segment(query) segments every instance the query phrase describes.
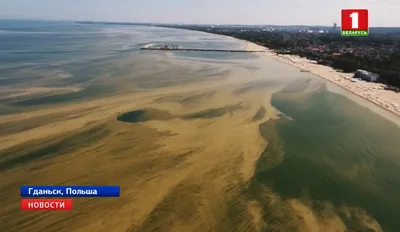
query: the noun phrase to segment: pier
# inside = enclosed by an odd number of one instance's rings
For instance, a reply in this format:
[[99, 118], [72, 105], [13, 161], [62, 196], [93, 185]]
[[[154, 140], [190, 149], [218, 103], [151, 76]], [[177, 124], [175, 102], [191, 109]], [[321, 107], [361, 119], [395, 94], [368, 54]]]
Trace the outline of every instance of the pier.
[[171, 51], [189, 51], [208, 52], [237, 52], [248, 53], [261, 52], [265, 52], [265, 50], [241, 50], [223, 49], [211, 49], [193, 48], [170, 48], [152, 47], [142, 47], [141, 50], [152, 50]]

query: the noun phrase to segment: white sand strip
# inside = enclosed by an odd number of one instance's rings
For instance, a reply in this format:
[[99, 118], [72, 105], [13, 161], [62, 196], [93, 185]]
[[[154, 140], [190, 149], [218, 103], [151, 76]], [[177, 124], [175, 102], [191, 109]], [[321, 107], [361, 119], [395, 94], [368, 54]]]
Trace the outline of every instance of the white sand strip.
[[398, 117], [400, 116], [400, 94], [389, 90], [385, 90], [383, 84], [360, 81], [356, 81], [352, 78], [353, 74], [339, 72], [327, 66], [316, 64], [306, 58], [302, 58], [296, 55], [280, 55], [264, 47], [244, 40], [245, 44], [245, 49], [251, 50], [262, 49], [266, 49], [266, 52], [260, 53], [261, 55], [265, 55], [279, 61], [290, 65], [302, 70], [307, 71], [340, 86], [361, 97], [373, 103], [394, 114]]

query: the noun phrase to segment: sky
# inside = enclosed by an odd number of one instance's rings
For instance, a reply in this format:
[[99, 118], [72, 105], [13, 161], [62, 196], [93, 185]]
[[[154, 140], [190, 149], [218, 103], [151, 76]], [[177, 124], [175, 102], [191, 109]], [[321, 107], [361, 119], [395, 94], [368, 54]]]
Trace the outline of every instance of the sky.
[[128, 22], [162, 23], [207, 24], [261, 24], [284, 25], [322, 25], [331, 26], [335, 22], [340, 25], [341, 9], [368, 9], [370, 26], [400, 26], [400, 0], [0, 0], [0, 19], [29, 19], [52, 20], [82, 20]]

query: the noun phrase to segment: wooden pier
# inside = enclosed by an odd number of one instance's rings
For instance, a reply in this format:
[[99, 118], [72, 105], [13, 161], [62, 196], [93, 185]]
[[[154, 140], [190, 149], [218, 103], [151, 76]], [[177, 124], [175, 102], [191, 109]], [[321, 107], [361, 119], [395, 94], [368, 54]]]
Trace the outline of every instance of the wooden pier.
[[143, 47], [140, 49], [145, 50], [151, 50], [170, 51], [189, 51], [208, 52], [237, 52], [248, 53], [261, 52], [265, 52], [265, 50], [240, 50], [222, 49], [210, 49], [192, 48], [171, 48], [165, 49], [167, 48], [163, 48], [155, 47], [157, 48], [151, 47]]

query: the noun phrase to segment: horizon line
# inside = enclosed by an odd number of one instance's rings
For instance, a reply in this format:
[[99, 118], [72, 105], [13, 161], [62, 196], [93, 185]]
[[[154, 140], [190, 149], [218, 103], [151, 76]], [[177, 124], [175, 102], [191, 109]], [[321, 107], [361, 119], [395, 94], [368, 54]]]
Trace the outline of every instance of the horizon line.
[[[271, 26], [294, 27], [332, 27], [334, 23], [330, 25], [311, 25], [279, 24], [247, 24], [229, 23], [231, 24], [226, 23], [222, 24], [202, 23], [170, 23], [164, 22], [166, 23], [144, 22], [122, 21], [114, 21], [92, 20], [83, 20], [61, 19], [40, 19], [20, 18], [0, 18], [0, 20], [19, 21], [44, 21], [73, 22], [77, 23], [82, 22], [99, 23], [132, 24], [138, 24], [161, 25], [186, 25], [191, 26], [195, 25], [200, 26]], [[370, 26], [370, 28], [400, 28], [400, 24], [399, 26]], [[340, 28], [340, 23], [337, 23], [337, 28]]]

